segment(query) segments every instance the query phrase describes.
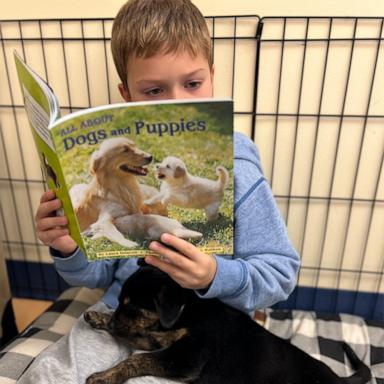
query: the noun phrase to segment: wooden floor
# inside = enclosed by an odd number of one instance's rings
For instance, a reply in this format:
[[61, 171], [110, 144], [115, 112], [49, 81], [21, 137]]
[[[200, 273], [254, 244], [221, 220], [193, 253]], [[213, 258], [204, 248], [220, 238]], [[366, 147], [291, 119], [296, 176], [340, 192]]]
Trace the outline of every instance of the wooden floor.
[[12, 303], [15, 315], [17, 327], [20, 332], [24, 330], [29, 324], [49, 307], [53, 303], [50, 301], [44, 301], [27, 299], [13, 298]]

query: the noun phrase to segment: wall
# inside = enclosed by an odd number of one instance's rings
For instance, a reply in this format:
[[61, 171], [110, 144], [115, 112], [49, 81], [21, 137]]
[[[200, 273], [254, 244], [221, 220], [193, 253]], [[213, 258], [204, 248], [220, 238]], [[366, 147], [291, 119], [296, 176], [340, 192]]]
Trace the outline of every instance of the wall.
[[[257, 14], [261, 16], [292, 15], [311, 16], [315, 15], [328, 16], [384, 16], [384, 2], [380, 0], [342, 0], [338, 1], [334, 0], [288, 0], [239, 0], [235, 1], [223, 0], [196, 0], [192, 1], [200, 8], [204, 15]], [[123, 4], [123, 0], [65, 0], [41, 0], [37, 1], [23, 0], [17, 0], [10, 2], [6, 0], [0, 0], [0, 19], [42, 18], [91, 17], [114, 17], [119, 8]]]

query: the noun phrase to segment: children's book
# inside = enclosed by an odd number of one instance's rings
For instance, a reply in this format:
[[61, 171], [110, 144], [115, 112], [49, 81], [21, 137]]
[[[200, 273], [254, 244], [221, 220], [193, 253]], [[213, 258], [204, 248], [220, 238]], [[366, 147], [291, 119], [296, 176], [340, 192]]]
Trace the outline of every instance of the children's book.
[[15, 53], [15, 60], [27, 114], [48, 186], [62, 202], [63, 210], [69, 221], [69, 230], [72, 237], [90, 260], [144, 256], [149, 254], [148, 246], [150, 241], [159, 239], [162, 233], [170, 233], [191, 242], [206, 254], [233, 254], [233, 104], [232, 100], [206, 99], [180, 100], [123, 103], [106, 105], [81, 110], [61, 117], [58, 102], [51, 88]]

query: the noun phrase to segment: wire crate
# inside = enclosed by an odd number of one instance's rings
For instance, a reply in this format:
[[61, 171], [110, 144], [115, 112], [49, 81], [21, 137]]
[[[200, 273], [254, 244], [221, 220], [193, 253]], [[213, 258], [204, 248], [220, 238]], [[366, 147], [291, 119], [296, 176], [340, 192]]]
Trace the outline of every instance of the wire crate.
[[[384, 184], [383, 165], [384, 143], [384, 79], [383, 18], [301, 17], [265, 17], [251, 16], [206, 17], [213, 41], [215, 69], [215, 97], [233, 97], [235, 104], [235, 129], [253, 138], [259, 147], [265, 175], [271, 186], [295, 247], [301, 255], [302, 264], [297, 287], [288, 300], [276, 306], [282, 308], [294, 308], [336, 313], [343, 312], [358, 314], [370, 318], [382, 318], [384, 314], [384, 283], [383, 278], [384, 256]], [[46, 247], [39, 242], [35, 234], [33, 217], [45, 185], [26, 118], [13, 60], [13, 49], [17, 50], [26, 60], [54, 89], [64, 114], [92, 106], [121, 101], [117, 88], [119, 82], [110, 52], [111, 19], [51, 19], [47, 20], [14, 20], [0, 21], [0, 233], [4, 246], [13, 296], [53, 299], [67, 286], [55, 272]]]

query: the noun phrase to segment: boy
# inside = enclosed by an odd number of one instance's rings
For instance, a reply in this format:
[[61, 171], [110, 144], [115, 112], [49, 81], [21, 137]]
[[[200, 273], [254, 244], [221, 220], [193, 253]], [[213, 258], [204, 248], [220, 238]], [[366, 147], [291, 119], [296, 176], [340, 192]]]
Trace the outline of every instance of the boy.
[[[161, 243], [154, 241], [149, 247], [161, 257], [146, 256], [145, 260], [168, 274], [183, 287], [192, 289], [203, 298], [216, 297], [231, 306], [251, 314], [256, 309], [264, 308], [287, 298], [294, 287], [299, 266], [299, 257], [289, 241], [284, 223], [279, 213], [268, 185], [262, 174], [258, 153], [253, 143], [243, 135], [236, 133], [234, 138], [235, 172], [235, 254], [228, 257], [212, 257], [204, 254], [188, 242], [168, 234], [162, 236]], [[212, 97], [214, 69], [210, 36], [203, 16], [189, 0], [131, 0], [122, 7], [114, 21], [111, 44], [115, 64], [122, 83], [118, 87], [123, 98], [126, 102], [148, 100]], [[69, 284], [82, 286], [107, 288], [104, 298], [91, 309], [99, 311], [110, 311], [116, 308], [119, 291], [125, 279], [137, 269], [136, 259], [106, 260], [89, 263], [68, 233], [66, 217], [56, 217], [53, 212], [61, 206], [51, 190], [42, 196], [36, 216], [36, 225], [39, 237], [45, 244], [50, 246], [56, 269]], [[91, 329], [81, 317], [67, 336], [44, 351], [23, 377], [20, 383], [83, 383], [90, 374], [107, 369], [128, 356], [131, 351], [104, 332], [99, 333]], [[157, 378], [139, 378], [129, 381], [134, 383], [167, 382]]]

